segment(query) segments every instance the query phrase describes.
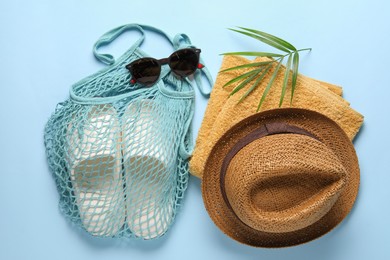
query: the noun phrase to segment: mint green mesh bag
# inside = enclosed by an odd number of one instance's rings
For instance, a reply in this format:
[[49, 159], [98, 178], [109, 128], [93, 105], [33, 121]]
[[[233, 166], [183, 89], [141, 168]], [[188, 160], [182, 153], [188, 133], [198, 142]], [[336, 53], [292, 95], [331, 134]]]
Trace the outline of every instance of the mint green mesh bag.
[[[68, 219], [94, 236], [105, 237], [133, 237], [145, 239], [152, 239], [162, 236], [172, 224], [187, 187], [188, 179], [188, 160], [193, 148], [191, 125], [194, 112], [194, 89], [189, 78], [177, 78], [170, 70], [168, 66], [163, 66], [159, 80], [152, 87], [144, 87], [138, 84], [130, 84], [130, 72], [124, 67], [132, 61], [147, 56], [140, 48], [144, 38], [144, 30], [158, 32], [169, 40], [175, 49], [194, 47], [185, 34], [179, 34], [172, 39], [160, 30], [146, 25], [129, 24], [113, 29], [102, 36], [94, 46], [95, 58], [110, 66], [78, 82], [71, 87], [69, 99], [59, 104], [45, 127], [44, 139], [49, 166], [53, 174], [60, 196], [60, 209]], [[140, 39], [116, 61], [111, 55], [98, 53], [98, 47], [108, 44], [125, 31], [135, 29], [141, 33]], [[208, 95], [201, 86], [200, 75], [203, 71], [211, 85], [212, 81], [208, 70], [204, 68], [195, 72], [195, 83], [203, 94]]]

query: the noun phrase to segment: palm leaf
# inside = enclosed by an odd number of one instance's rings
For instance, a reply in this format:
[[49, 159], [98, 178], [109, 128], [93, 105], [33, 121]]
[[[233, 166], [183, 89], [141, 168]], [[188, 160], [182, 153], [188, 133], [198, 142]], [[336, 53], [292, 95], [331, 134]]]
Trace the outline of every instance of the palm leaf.
[[279, 108], [282, 105], [286, 90], [289, 77], [290, 68], [291, 68], [292, 55], [289, 55], [288, 60], [286, 64], [286, 68], [284, 76], [284, 80], [283, 82], [281, 95], [279, 104]]
[[292, 102], [294, 93], [296, 86], [297, 79], [298, 75], [299, 57], [299, 53], [298, 52], [294, 52], [293, 59], [293, 66], [292, 83], [291, 94], [290, 105]]
[[264, 100], [268, 93], [277, 75], [283, 60], [283, 57], [279, 62], [270, 80], [267, 85], [267, 86], [264, 91], [260, 101], [257, 108], [257, 111], [259, 111], [261, 106], [264, 101]]
[[278, 37], [261, 31], [242, 27], [237, 27], [240, 29], [228, 29], [258, 40], [268, 45], [284, 52], [286, 54], [282, 54], [267, 52], [255, 52], [251, 51], [243, 52], [229, 52], [221, 54], [223, 55], [236, 55], [247, 56], [268, 57], [272, 59], [271, 61], [246, 64], [233, 67], [222, 70], [221, 72], [258, 67], [258, 69], [254, 69], [235, 78], [226, 83], [223, 87], [224, 87], [238, 81], [243, 81], [236, 87], [232, 91], [230, 95], [234, 94], [249, 84], [252, 80], [256, 79], [255, 81], [243, 95], [238, 102], [242, 102], [250, 93], [252, 93], [264, 78], [272, 66], [274, 62], [278, 62], [273, 73], [264, 90], [256, 111], [259, 111], [266, 97], [278, 74], [283, 61], [285, 57], [288, 57], [282, 85], [282, 89], [279, 103], [279, 107], [282, 106], [287, 88], [290, 75], [292, 72], [291, 89], [291, 96], [290, 105], [292, 102], [297, 83], [299, 60], [299, 52], [304, 51], [310, 51], [312, 48], [301, 49], [297, 49], [290, 43]]
[[235, 78], [234, 78], [223, 85], [223, 87], [225, 87], [234, 83], [240, 80], [242, 80], [261, 70], [262, 69], [256, 69], [258, 70], [253, 70], [249, 72], [243, 74]]
[[264, 37], [274, 42], [279, 44], [284, 47], [292, 51], [296, 51], [296, 49], [293, 45], [286, 41], [280, 38], [270, 34], [260, 31], [252, 29], [242, 27], [238, 27], [238, 28], [254, 33]]
[[273, 41], [258, 35], [251, 33], [235, 29], [228, 28], [231, 30], [248, 36], [265, 43], [284, 52], [289, 53], [290, 51], [289, 49], [282, 45], [277, 42]]
[[223, 53], [220, 55], [233, 55], [250, 56], [267, 57], [281, 57], [285, 55], [280, 54], [265, 52], [229, 52], [227, 53]]
[[244, 94], [240, 99], [238, 102], [239, 103], [243, 101], [249, 94], [253, 92], [255, 88], [259, 85], [260, 82], [265, 76], [270, 69], [271, 67], [271, 65], [269, 65], [262, 73], [257, 79], [254, 83]]
[[245, 68], [252, 67], [268, 65], [269, 64], [274, 62], [276, 61], [269, 61], [265, 62], [261, 62], [251, 63], [246, 64], [233, 67], [226, 69], [225, 69], [219, 72], [225, 72], [229, 71], [234, 70]]
[[236, 88], [234, 88], [230, 94], [231, 97], [233, 95], [240, 90], [256, 77], [261, 71], [262, 69], [261, 70], [249, 77], [238, 85]]

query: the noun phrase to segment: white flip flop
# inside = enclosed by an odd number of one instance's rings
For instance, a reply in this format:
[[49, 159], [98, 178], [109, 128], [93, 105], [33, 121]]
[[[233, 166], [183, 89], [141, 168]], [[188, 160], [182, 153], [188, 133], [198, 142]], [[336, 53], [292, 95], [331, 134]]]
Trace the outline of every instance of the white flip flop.
[[110, 105], [100, 105], [92, 107], [84, 121], [80, 121], [80, 125], [69, 125], [67, 137], [69, 145], [68, 150], [69, 158], [67, 158], [70, 169], [70, 177], [74, 192], [75, 199], [83, 227], [91, 234], [97, 236], [105, 236], [109, 237], [117, 235], [120, 230], [123, 226], [125, 221], [125, 209], [123, 189], [123, 182], [121, 158], [121, 130], [118, 116], [114, 108]]
[[126, 187], [125, 192], [126, 196], [127, 218], [127, 223], [132, 233], [136, 236], [145, 239], [150, 239], [158, 237], [164, 234], [168, 229], [174, 217], [174, 195], [176, 182], [175, 171], [174, 167], [169, 163], [173, 160], [167, 156], [173, 156], [170, 151], [172, 145], [167, 144], [164, 138], [164, 132], [159, 130], [162, 124], [161, 120], [158, 116], [158, 111], [154, 111], [154, 100], [144, 99], [143, 100], [133, 101], [124, 112], [122, 129], [123, 137], [123, 151]]

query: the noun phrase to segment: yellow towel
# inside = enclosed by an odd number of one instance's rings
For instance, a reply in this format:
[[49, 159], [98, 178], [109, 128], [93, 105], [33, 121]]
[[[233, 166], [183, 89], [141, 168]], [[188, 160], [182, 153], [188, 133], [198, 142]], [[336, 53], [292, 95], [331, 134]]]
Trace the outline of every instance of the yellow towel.
[[[243, 119], [256, 113], [258, 103], [275, 67], [268, 72], [268, 73], [257, 88], [242, 102], [238, 104], [238, 101], [248, 88], [246, 87], [229, 98], [230, 91], [239, 83], [222, 88], [225, 83], [250, 69], [235, 70], [221, 73], [219, 73], [212, 91], [202, 124], [197, 137], [194, 153], [190, 161], [190, 172], [195, 176], [201, 178], [206, 160], [212, 148], [219, 138], [232, 126]], [[320, 112], [329, 117], [338, 123], [352, 140], [359, 130], [363, 122], [363, 116], [348, 106], [350, 104], [341, 97], [342, 91], [341, 87], [306, 77], [300, 74], [298, 77], [292, 107], [304, 108]], [[277, 108], [279, 103], [285, 68], [286, 67], [282, 66], [276, 79], [261, 107], [261, 111]], [[221, 70], [232, 67], [252, 62], [250, 60], [237, 56], [225, 56], [222, 63]], [[289, 82], [282, 107], [290, 107], [291, 87]], [[256, 58], [254, 62], [264, 61], [267, 58]]]

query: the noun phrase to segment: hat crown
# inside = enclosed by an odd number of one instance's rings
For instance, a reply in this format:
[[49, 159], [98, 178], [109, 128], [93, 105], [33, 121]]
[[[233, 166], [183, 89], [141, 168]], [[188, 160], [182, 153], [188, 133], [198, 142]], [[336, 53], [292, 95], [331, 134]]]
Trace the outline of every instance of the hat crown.
[[324, 144], [312, 137], [303, 134], [286, 133], [264, 136], [251, 142], [239, 150], [231, 160], [226, 170], [225, 183], [225, 190], [227, 198], [234, 212], [247, 226], [260, 231], [275, 233], [290, 232], [304, 228], [314, 223], [323, 217], [332, 207], [337, 200], [346, 182], [346, 171], [336, 155]]

